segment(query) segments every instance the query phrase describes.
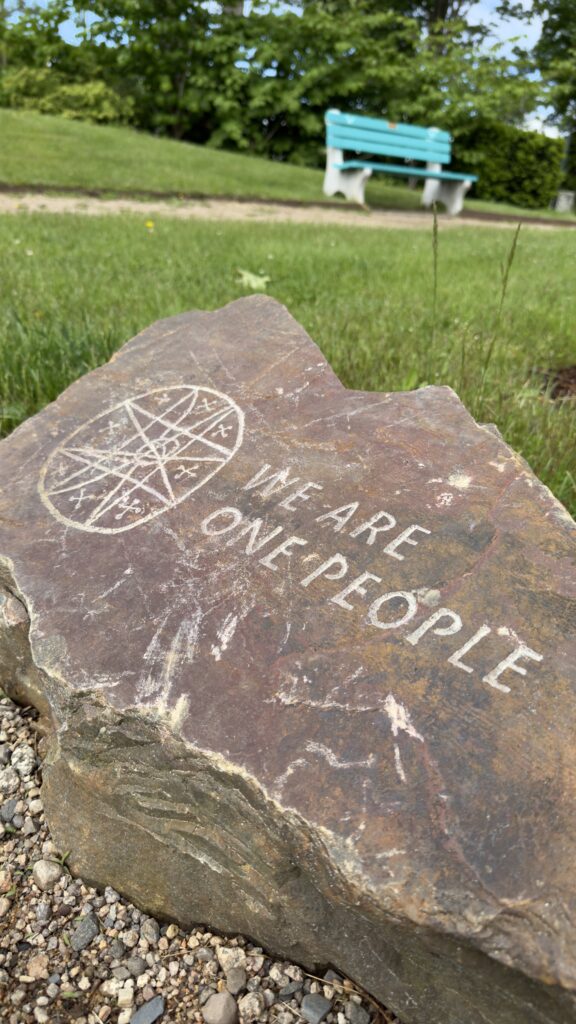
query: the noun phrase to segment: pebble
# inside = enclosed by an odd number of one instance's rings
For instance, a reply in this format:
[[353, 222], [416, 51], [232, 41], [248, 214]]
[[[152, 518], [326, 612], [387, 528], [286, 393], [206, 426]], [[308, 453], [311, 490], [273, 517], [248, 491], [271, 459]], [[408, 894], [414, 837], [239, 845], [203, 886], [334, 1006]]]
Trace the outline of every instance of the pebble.
[[4, 794], [9, 795], [17, 791], [19, 787], [20, 780], [18, 775], [11, 765], [9, 765], [1, 770], [0, 771], [0, 794]]
[[279, 963], [274, 963], [270, 968], [268, 974], [277, 985], [281, 988], [287, 985], [289, 981], [289, 979]]
[[206, 962], [214, 960], [214, 952], [206, 947], [200, 947], [194, 954], [196, 959], [202, 962]]
[[0, 897], [0, 918], [3, 918], [9, 911], [11, 907], [11, 901], [9, 898], [2, 896], [4, 897]]
[[130, 974], [136, 978], [145, 973], [147, 965], [145, 960], [139, 956], [132, 956], [126, 960], [125, 965]]
[[121, 940], [127, 948], [131, 949], [137, 945], [139, 940], [139, 936], [138, 932], [134, 929], [129, 929], [121, 933]]
[[157, 945], [160, 935], [160, 929], [158, 924], [153, 918], [146, 918], [141, 926], [140, 934], [150, 945]]
[[345, 1005], [344, 1011], [346, 1019], [352, 1024], [369, 1024], [370, 1019], [370, 1015], [362, 1005], [352, 1000], [348, 1000]]
[[53, 890], [56, 884], [62, 877], [64, 870], [62, 866], [55, 862], [44, 860], [38, 860], [34, 865], [32, 875], [34, 882], [41, 891], [45, 892], [49, 892]]
[[123, 1009], [133, 1007], [134, 995], [132, 988], [124, 987], [118, 991], [117, 999], [119, 1008]]
[[238, 995], [246, 987], [247, 979], [247, 974], [245, 968], [240, 966], [230, 968], [226, 973], [226, 986], [229, 992], [234, 996]]
[[[222, 945], [217, 947], [216, 955], [219, 963], [224, 972], [228, 973], [232, 968], [245, 967], [247, 960], [246, 953], [242, 948], [228, 947]], [[199, 957], [200, 951], [195, 955]]]
[[10, 823], [12, 820], [15, 813], [18, 801], [15, 799], [11, 799], [4, 802], [0, 808], [0, 818], [6, 823]]
[[115, 937], [110, 944], [110, 952], [112, 956], [116, 959], [121, 959], [124, 955], [126, 951], [126, 948], [123, 942], [119, 939]]
[[161, 1018], [165, 1009], [165, 1003], [164, 998], [160, 996], [152, 998], [136, 1011], [130, 1019], [130, 1024], [153, 1024]]
[[320, 1024], [328, 1014], [332, 1008], [332, 1002], [318, 993], [312, 993], [304, 996], [300, 1009], [302, 1014], [310, 1024]]
[[28, 778], [34, 770], [36, 763], [36, 756], [34, 750], [28, 744], [21, 744], [12, 749], [11, 763], [11, 767], [17, 771], [21, 778]]
[[207, 1024], [235, 1024], [238, 1016], [238, 1007], [234, 998], [229, 992], [220, 992], [210, 996], [202, 1008], [202, 1015]]
[[30, 960], [27, 965], [27, 974], [34, 979], [48, 978], [49, 971], [48, 973], [49, 960], [47, 955], [43, 954], [39, 954]]
[[295, 997], [298, 993], [302, 991], [303, 983], [299, 981], [292, 981], [280, 989], [279, 998], [282, 1001], [289, 1001]]
[[257, 1020], [262, 1014], [265, 1008], [265, 1002], [262, 992], [258, 991], [249, 992], [239, 1000], [238, 1007], [242, 1020], [248, 1023]]
[[79, 952], [87, 947], [99, 933], [99, 928], [98, 921], [94, 914], [87, 914], [78, 924], [70, 936], [70, 945], [74, 951]]

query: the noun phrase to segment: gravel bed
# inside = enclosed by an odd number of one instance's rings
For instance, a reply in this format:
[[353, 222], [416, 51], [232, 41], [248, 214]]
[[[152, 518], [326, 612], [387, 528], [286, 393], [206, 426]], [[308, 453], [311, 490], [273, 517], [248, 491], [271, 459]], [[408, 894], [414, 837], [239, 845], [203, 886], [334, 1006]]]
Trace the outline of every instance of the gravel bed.
[[0, 1021], [4, 1024], [113, 1024], [184, 1024], [257, 1024], [400, 1024], [395, 1017], [374, 1003], [349, 980], [329, 970], [320, 978], [314, 978], [297, 965], [278, 961], [242, 936], [219, 936], [201, 927], [185, 932], [176, 925], [151, 919], [108, 887], [102, 893], [71, 876], [66, 866], [66, 852], [55, 849], [45, 822], [41, 797], [41, 760], [38, 754], [37, 712], [19, 706], [0, 695]]

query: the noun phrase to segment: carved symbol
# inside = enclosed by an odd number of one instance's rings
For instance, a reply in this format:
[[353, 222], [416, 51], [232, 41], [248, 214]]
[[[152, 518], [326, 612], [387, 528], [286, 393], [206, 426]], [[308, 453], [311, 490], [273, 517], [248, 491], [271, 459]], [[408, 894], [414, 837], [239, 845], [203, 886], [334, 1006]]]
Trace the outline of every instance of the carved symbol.
[[221, 422], [216, 429], [211, 432], [211, 437], [220, 436], [224, 438], [230, 433], [232, 427], [226, 426]]
[[175, 475], [175, 479], [180, 479], [184, 477], [195, 478], [197, 475], [197, 471], [194, 469], [188, 468], [181, 465], [178, 467], [178, 471]]
[[127, 400], [89, 421], [74, 432], [53, 452], [42, 469], [39, 485], [40, 496], [52, 514], [62, 522], [90, 532], [114, 533], [130, 529], [174, 507], [205, 483], [227, 463], [242, 443], [244, 417], [240, 408], [225, 395], [208, 388], [189, 386], [176, 386], [152, 391]]

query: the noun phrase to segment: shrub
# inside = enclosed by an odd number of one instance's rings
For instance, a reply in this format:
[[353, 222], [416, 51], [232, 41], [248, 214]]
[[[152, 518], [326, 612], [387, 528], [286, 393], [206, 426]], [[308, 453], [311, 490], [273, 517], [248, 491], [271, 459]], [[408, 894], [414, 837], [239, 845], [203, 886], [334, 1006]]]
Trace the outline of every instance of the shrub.
[[475, 173], [480, 177], [472, 193], [476, 198], [508, 203], [529, 208], [547, 207], [561, 185], [564, 144], [562, 140], [549, 138], [533, 131], [526, 131], [509, 125], [481, 123], [455, 140], [453, 148], [453, 164], [455, 169], [465, 169]]
[[71, 82], [52, 69], [18, 67], [7, 71], [0, 78], [0, 106], [34, 110], [40, 113], [59, 115], [67, 118], [90, 121], [94, 123], [121, 123], [129, 120], [133, 109], [133, 99], [120, 97], [118, 93], [101, 81], [91, 81]]

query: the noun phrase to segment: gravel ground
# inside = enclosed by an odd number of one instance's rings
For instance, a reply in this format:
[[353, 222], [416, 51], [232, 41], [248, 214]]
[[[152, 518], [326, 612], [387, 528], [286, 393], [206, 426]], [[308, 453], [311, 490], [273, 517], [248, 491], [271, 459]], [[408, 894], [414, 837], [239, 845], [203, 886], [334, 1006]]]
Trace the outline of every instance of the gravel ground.
[[[365, 210], [351, 204], [340, 209], [327, 206], [287, 206], [272, 202], [245, 202], [223, 199], [190, 200], [180, 201], [113, 199], [51, 195], [31, 193], [13, 194], [0, 193], [0, 213], [67, 213], [98, 216], [136, 213], [142, 216], [164, 216], [177, 219], [198, 219], [214, 221], [257, 221], [299, 224], [332, 225], [372, 228], [405, 228], [430, 230], [432, 222], [431, 214], [423, 211]], [[464, 219], [439, 213], [442, 227], [466, 227], [515, 228], [517, 222], [513, 220], [492, 221], [468, 216]], [[534, 221], [534, 226], [545, 230], [555, 226]]]
[[187, 932], [146, 916], [108, 887], [101, 893], [71, 876], [66, 867], [66, 855], [52, 844], [44, 816], [41, 795], [41, 761], [38, 755], [37, 713], [0, 696], [0, 1021], [5, 1024], [137, 1024], [197, 1022], [201, 1024], [321, 1024], [399, 1024], [398, 1020], [359, 991], [353, 983], [330, 970], [317, 979], [293, 964], [277, 961], [243, 936], [218, 936], [200, 927]]

